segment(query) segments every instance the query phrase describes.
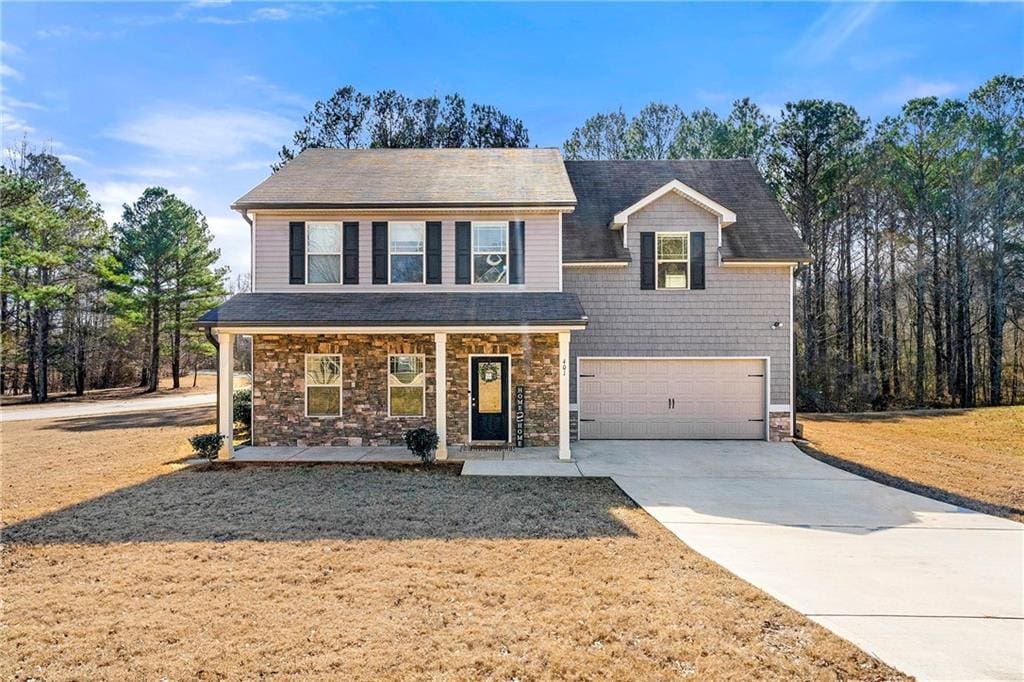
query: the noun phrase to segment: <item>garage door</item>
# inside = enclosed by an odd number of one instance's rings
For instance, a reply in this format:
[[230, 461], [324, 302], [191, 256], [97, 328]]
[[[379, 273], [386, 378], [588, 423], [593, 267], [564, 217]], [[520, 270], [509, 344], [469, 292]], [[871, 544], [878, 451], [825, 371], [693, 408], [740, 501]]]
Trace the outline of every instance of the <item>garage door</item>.
[[741, 359], [716, 360], [702, 359], [581, 359], [579, 366], [578, 396], [580, 421], [579, 432], [582, 439], [759, 439], [765, 436], [765, 361]]

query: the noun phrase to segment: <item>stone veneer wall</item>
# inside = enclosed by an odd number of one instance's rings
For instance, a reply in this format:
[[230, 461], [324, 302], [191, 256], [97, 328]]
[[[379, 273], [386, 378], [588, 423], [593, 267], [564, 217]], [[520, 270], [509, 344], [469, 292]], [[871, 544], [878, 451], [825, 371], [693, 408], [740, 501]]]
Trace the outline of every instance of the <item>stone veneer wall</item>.
[[[371, 445], [402, 444], [405, 430], [419, 426], [435, 427], [435, 348], [433, 334], [413, 335], [256, 335], [253, 340], [253, 444], [261, 446]], [[511, 355], [510, 386], [526, 386], [526, 415], [525, 434], [526, 446], [550, 446], [558, 444], [559, 351], [557, 334], [447, 335], [448, 410], [448, 440], [450, 447], [469, 441], [469, 354]], [[426, 362], [425, 416], [421, 417], [387, 417], [388, 354], [424, 354]], [[342, 354], [342, 417], [306, 417], [304, 395], [304, 359], [306, 353]], [[510, 401], [510, 419], [514, 419], [514, 402]]]
[[[377, 445], [402, 443], [405, 430], [419, 426], [435, 427], [435, 371], [433, 334], [418, 335], [258, 335], [253, 337], [253, 443], [260, 446]], [[342, 354], [342, 415], [338, 417], [305, 417], [305, 398], [304, 363], [306, 353]], [[425, 354], [425, 415], [421, 417], [388, 417], [387, 397], [388, 354]]]
[[782, 441], [791, 438], [791, 416], [790, 412], [771, 412], [769, 415], [769, 436], [771, 441]]
[[450, 446], [467, 442], [469, 438], [469, 355], [510, 354], [510, 388], [513, 396], [510, 400], [510, 418], [514, 420], [514, 386], [525, 385], [525, 446], [554, 446], [558, 444], [559, 417], [559, 355], [558, 334], [448, 335], [448, 438]]

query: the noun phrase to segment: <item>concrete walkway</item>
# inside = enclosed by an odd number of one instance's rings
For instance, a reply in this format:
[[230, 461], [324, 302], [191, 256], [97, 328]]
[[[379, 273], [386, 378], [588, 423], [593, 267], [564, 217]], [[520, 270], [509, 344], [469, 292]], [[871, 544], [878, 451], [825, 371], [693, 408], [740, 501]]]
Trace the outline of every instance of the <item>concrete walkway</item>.
[[36, 407], [0, 407], [0, 422], [9, 422], [30, 420], [68, 418], [106, 415], [135, 412], [153, 411], [212, 405], [217, 401], [214, 393], [203, 393], [178, 396], [135, 397], [121, 400], [99, 400], [92, 402], [58, 404]]
[[632, 498], [690, 547], [896, 668], [925, 680], [1022, 680], [1024, 672], [1024, 526], [877, 484], [809, 458], [791, 444], [729, 441], [588, 441], [573, 444], [574, 462], [583, 476], [609, 476]]
[[[236, 449], [232, 460], [241, 462], [284, 463], [334, 462], [341, 463], [403, 463], [420, 461], [404, 446], [319, 446], [313, 447], [245, 446]], [[536, 466], [542, 466], [550, 460], [557, 460], [557, 448], [543, 447], [518, 449], [514, 451], [492, 450], [465, 450], [453, 445], [449, 450], [448, 461], [478, 464], [494, 464], [514, 466], [520, 461]], [[205, 460], [195, 460], [196, 463], [205, 463]], [[580, 474], [573, 464], [575, 475]]]

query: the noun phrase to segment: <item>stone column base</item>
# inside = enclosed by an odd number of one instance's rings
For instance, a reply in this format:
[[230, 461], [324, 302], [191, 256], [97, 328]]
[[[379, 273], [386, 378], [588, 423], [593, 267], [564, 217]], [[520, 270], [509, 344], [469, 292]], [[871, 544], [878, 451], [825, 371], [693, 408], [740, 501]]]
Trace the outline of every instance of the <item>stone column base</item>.
[[791, 438], [792, 429], [791, 416], [790, 412], [771, 412], [769, 415], [769, 436], [770, 440], [775, 442], [787, 440]]

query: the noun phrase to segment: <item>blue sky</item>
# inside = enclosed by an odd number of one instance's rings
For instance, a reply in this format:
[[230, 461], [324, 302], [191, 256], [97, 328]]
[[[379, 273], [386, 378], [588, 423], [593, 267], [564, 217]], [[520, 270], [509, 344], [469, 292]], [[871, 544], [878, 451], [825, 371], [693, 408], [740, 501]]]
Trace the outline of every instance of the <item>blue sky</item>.
[[208, 215], [225, 263], [238, 273], [248, 269], [248, 229], [228, 204], [262, 179], [314, 100], [327, 97], [335, 88], [350, 82], [367, 93], [392, 87], [414, 97], [460, 91], [467, 100], [493, 104], [524, 120], [534, 144], [557, 147], [589, 114], [621, 107], [630, 115], [651, 99], [675, 103], [687, 110], [707, 106], [725, 113], [733, 99], [747, 95], [773, 112], [788, 100], [815, 97], [843, 100], [873, 119], [895, 112], [906, 99], [922, 95], [961, 96], [997, 73], [1024, 73], [1024, 4], [699, 3], [695, 4], [402, 4], [208, 3], [5, 3], [0, 6], [3, 147], [19, 143], [24, 134], [35, 145], [51, 147], [88, 186], [111, 220], [149, 184], [165, 185]]

